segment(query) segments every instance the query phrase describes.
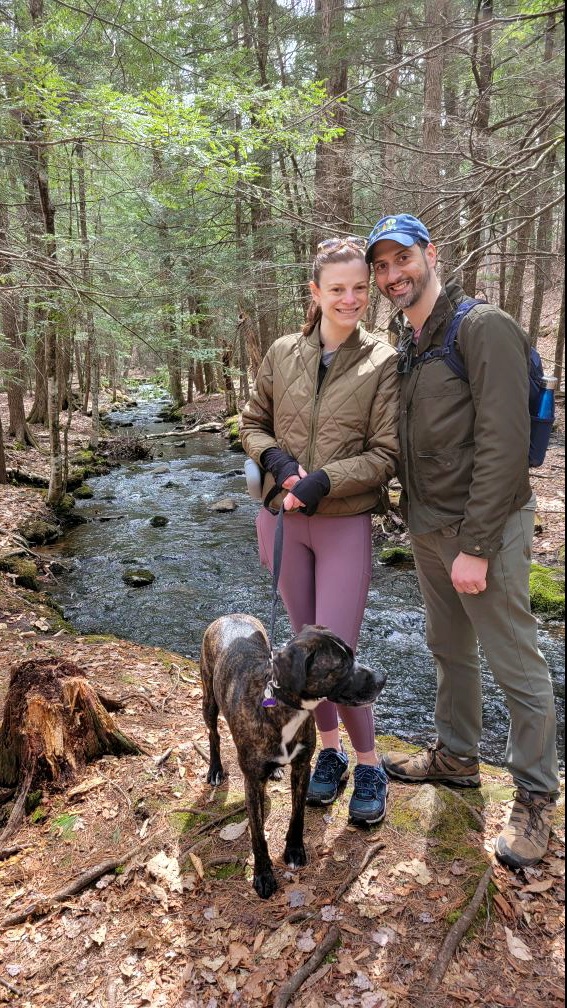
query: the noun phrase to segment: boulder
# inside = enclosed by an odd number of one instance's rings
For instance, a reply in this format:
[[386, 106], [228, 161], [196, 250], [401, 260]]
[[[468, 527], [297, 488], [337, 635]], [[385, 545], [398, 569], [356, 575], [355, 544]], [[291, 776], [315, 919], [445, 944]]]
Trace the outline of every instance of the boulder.
[[219, 500], [215, 502], [211, 505], [211, 510], [220, 513], [229, 513], [235, 511], [237, 506], [234, 500], [230, 498], [226, 497]]
[[155, 575], [147, 569], [139, 568], [127, 569], [122, 576], [122, 580], [129, 586], [138, 588], [146, 586], [152, 583], [155, 579]]

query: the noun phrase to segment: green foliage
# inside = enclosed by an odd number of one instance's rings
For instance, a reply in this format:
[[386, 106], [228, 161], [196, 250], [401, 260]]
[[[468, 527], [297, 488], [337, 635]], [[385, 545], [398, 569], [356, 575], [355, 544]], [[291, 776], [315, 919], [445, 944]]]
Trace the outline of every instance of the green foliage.
[[51, 832], [55, 833], [64, 840], [70, 839], [73, 835], [75, 826], [79, 817], [68, 813], [63, 813], [52, 821], [50, 828]]

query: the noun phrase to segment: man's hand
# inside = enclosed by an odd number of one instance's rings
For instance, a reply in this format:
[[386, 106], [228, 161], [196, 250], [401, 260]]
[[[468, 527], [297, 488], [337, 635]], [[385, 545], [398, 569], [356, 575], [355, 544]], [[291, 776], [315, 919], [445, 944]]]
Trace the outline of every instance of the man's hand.
[[489, 560], [460, 552], [454, 560], [451, 571], [452, 584], [457, 592], [476, 595], [486, 590], [486, 577]]

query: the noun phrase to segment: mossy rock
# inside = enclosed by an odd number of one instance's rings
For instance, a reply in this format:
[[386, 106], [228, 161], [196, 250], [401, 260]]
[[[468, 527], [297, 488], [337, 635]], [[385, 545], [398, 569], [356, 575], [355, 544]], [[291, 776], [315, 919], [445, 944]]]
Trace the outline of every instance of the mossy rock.
[[69, 473], [67, 479], [67, 490], [73, 491], [83, 483], [88, 473], [88, 469], [84, 467], [77, 468], [73, 468]]
[[414, 565], [413, 553], [410, 547], [396, 546], [383, 547], [378, 556], [378, 559], [381, 564], [388, 566], [407, 564]]
[[90, 499], [94, 497], [94, 492], [92, 488], [87, 484], [84, 483], [77, 487], [73, 491], [73, 496], [77, 499]]
[[147, 586], [155, 581], [155, 575], [147, 569], [139, 568], [126, 570], [122, 576], [122, 580], [131, 587], [139, 588]]
[[166, 517], [161, 515], [156, 515], [151, 518], [149, 523], [152, 527], [157, 528], [161, 528], [166, 527], [170, 520]]
[[532, 564], [529, 578], [531, 607], [533, 612], [537, 612], [558, 619], [565, 618], [565, 582], [564, 571], [537, 564]]
[[29, 543], [42, 545], [53, 542], [59, 538], [61, 531], [60, 527], [54, 524], [41, 519], [30, 519], [19, 525], [18, 530]]
[[33, 591], [40, 591], [40, 586], [38, 580], [38, 568], [34, 562], [22, 557], [17, 556], [6, 558], [0, 561], [0, 570], [15, 575], [15, 584]]
[[66, 519], [75, 506], [75, 500], [72, 494], [66, 493], [61, 499], [54, 509], [55, 513]]

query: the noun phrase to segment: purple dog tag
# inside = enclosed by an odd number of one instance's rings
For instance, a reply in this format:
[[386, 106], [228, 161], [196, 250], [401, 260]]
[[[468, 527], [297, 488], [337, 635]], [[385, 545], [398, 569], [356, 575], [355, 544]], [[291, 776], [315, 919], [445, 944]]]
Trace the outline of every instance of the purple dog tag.
[[262, 702], [262, 705], [264, 708], [271, 707], [275, 706], [277, 704], [277, 700], [273, 697], [265, 697]]

